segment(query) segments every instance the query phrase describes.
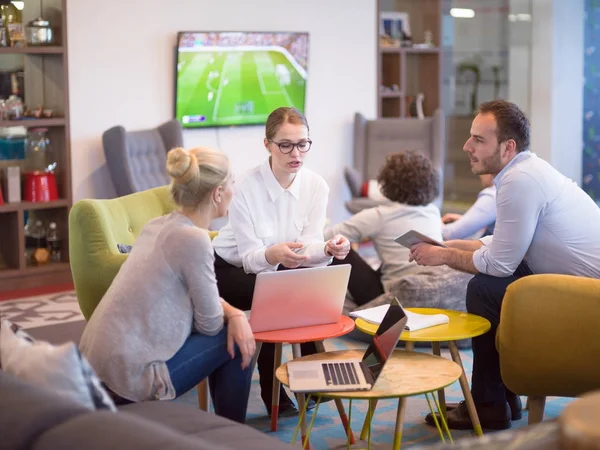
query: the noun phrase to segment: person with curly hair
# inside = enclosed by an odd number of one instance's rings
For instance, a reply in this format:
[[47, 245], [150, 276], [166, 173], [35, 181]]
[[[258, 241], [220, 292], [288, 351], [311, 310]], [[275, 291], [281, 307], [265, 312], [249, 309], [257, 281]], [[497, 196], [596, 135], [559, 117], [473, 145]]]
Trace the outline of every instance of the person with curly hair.
[[414, 229], [438, 241], [442, 240], [442, 223], [439, 208], [432, 203], [438, 195], [438, 175], [428, 157], [416, 151], [411, 150], [388, 155], [385, 165], [381, 169], [377, 179], [381, 187], [381, 192], [390, 202], [379, 206], [361, 211], [346, 221], [325, 230], [325, 240], [337, 234], [345, 235], [351, 242], [360, 242], [366, 239], [371, 239], [382, 264], [376, 271], [353, 250], [343, 260], [334, 260], [332, 264], [351, 264], [352, 268], [349, 285], [349, 290], [356, 304], [363, 305], [389, 290], [392, 285], [405, 275], [418, 272], [418, 264], [408, 261], [409, 250], [394, 241], [396, 237]]
[[[479, 176], [483, 188], [477, 195], [477, 199], [464, 214], [448, 213], [442, 216], [444, 240], [467, 239], [481, 237], [493, 234], [496, 217], [496, 188], [493, 182], [493, 177], [489, 174], [483, 174]], [[389, 199], [383, 195], [379, 182], [375, 178], [364, 182], [360, 181], [360, 173], [355, 169], [346, 166], [344, 174], [353, 197], [365, 197], [379, 203], [390, 203]]]

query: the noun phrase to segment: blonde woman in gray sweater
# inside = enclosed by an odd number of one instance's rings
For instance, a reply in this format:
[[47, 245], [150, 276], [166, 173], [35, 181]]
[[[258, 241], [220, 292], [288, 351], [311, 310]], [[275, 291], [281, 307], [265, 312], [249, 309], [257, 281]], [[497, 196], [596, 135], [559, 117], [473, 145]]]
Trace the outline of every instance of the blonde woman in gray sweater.
[[233, 181], [227, 157], [221, 152], [205, 148], [186, 149], [178, 148], [168, 152], [167, 169], [172, 179], [171, 194], [178, 209], [170, 214], [151, 220], [142, 230], [131, 252], [85, 328], [80, 345], [81, 349], [118, 401], [129, 402], [172, 399], [183, 394], [207, 377], [216, 414], [240, 422], [244, 422], [251, 382], [251, 360], [255, 351], [254, 338], [244, 312], [231, 306], [219, 296], [214, 270], [214, 252], [207, 229], [213, 219], [225, 215], [232, 197]]

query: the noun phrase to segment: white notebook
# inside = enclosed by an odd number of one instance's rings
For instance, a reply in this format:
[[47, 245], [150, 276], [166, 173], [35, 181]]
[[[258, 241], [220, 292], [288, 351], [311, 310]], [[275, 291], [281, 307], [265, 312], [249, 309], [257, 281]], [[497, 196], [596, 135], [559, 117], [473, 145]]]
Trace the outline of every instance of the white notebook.
[[[415, 331], [439, 325], [448, 323], [449, 319], [447, 315], [441, 314], [428, 315], [415, 313], [405, 310], [408, 320], [405, 329], [408, 331]], [[350, 317], [359, 318], [373, 324], [379, 325], [383, 319], [390, 305], [383, 305], [362, 310], [350, 312]]]

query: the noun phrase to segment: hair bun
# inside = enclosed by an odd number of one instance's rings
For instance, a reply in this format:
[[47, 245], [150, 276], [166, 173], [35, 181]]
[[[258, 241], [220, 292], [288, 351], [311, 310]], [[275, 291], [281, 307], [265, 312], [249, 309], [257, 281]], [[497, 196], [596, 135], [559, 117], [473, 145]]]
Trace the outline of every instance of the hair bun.
[[186, 150], [184, 148], [178, 147], [169, 151], [167, 155], [167, 171], [175, 183], [182, 184], [187, 184], [193, 177], [199, 173], [199, 168], [197, 158], [193, 153]]

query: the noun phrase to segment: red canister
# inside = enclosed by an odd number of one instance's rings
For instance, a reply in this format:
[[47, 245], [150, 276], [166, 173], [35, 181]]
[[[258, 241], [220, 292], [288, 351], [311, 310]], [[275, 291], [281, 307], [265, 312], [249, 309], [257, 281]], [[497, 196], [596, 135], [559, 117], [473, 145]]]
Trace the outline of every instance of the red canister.
[[29, 172], [25, 174], [24, 199], [27, 202], [44, 202], [53, 201], [58, 199], [58, 192], [55, 175], [51, 172]]

